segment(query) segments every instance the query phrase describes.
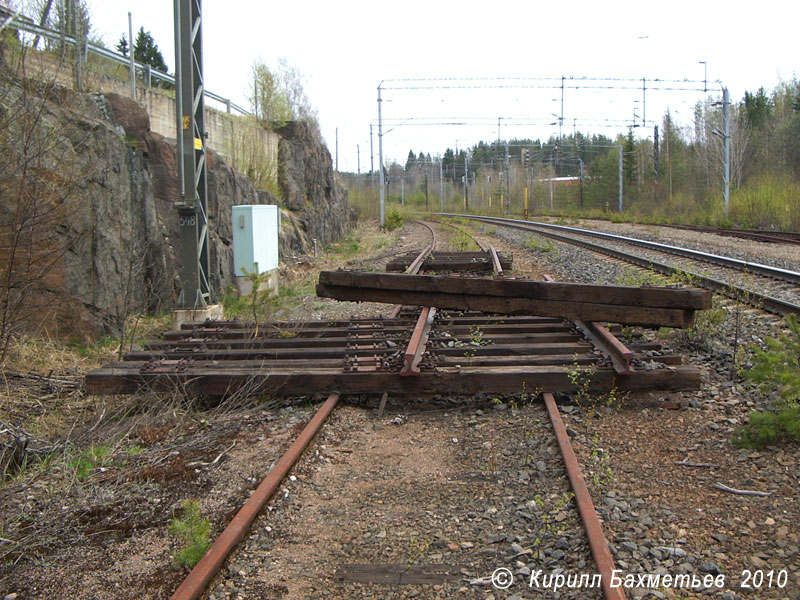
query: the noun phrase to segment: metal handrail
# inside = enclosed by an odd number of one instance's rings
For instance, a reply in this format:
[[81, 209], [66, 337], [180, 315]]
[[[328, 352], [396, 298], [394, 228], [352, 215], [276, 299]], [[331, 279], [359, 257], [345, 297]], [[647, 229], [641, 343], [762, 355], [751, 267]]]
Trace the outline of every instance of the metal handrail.
[[[77, 46], [79, 42], [72, 36], [23, 20], [17, 15], [10, 18], [10, 26], [20, 30], [53, 40]], [[85, 41], [86, 49], [100, 56], [126, 66], [130, 63], [130, 58], [89, 41]], [[150, 68], [151, 66], [134, 60], [135, 67], [142, 73], [149, 72], [150, 76], [171, 84], [175, 85], [175, 76]], [[226, 105], [229, 114], [232, 109], [246, 116], [253, 116], [253, 114], [230, 100], [212, 92], [204, 90], [204, 95], [208, 98]]]

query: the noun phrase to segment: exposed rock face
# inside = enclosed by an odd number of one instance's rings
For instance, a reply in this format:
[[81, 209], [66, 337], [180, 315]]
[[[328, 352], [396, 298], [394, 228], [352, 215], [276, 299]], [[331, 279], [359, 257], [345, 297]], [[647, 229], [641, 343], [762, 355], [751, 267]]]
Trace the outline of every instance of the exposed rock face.
[[305, 253], [315, 238], [320, 245], [341, 239], [350, 227], [355, 216], [348, 205], [346, 189], [336, 179], [329, 151], [321, 141], [318, 131], [307, 123], [298, 121], [289, 123], [278, 131], [282, 138], [279, 144], [278, 178], [283, 194], [282, 206], [292, 212], [295, 218], [284, 224], [283, 231], [284, 242], [294, 253]]
[[[101, 95], [80, 94], [61, 88], [47, 102], [40, 127], [55, 135], [54, 149], [62, 163], [52, 170], [73, 185], [68, 222], [55, 224], [68, 250], [57, 265], [63, 301], [76, 324], [109, 331], [117, 329], [123, 316], [136, 311], [170, 308], [176, 299], [179, 248], [178, 215], [173, 206], [179, 191], [175, 146], [160, 135], [150, 131], [146, 110], [130, 99], [113, 94]], [[207, 152], [207, 165], [210, 268], [211, 288], [217, 293], [233, 282], [231, 206], [239, 204], [282, 204], [285, 234], [280, 251], [295, 254], [307, 251], [310, 237], [326, 243], [342, 237], [350, 223], [345, 191], [335, 182], [329, 153], [302, 125], [287, 127], [287, 141], [281, 145], [286, 200], [282, 202], [265, 191], [257, 191], [249, 179], [236, 172], [213, 152]]]

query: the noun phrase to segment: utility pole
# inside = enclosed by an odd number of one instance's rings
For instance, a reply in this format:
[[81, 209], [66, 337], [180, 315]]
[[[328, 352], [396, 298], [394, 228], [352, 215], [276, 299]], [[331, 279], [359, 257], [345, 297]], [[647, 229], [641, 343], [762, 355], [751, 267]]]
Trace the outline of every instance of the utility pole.
[[699, 65], [700, 64], [704, 65], [704, 81], [703, 79], [704, 85], [704, 93], [707, 93], [707, 62], [705, 61], [699, 61]]
[[530, 200], [532, 208], [536, 208], [533, 206], [535, 203], [535, 194], [534, 196], [535, 188], [535, 178], [534, 163], [532, 159], [530, 162]]
[[643, 83], [642, 92], [643, 90], [642, 105], [642, 125], [644, 128], [646, 121], [646, 78], [642, 78]]
[[510, 199], [511, 195], [510, 193], [511, 183], [510, 178], [509, 155], [509, 145], [508, 140], [506, 140], [505, 147], [505, 161], [506, 181], [507, 193], [505, 201], [506, 209], [506, 213], [510, 213]]
[[565, 78], [562, 74], [561, 79], [561, 99], [560, 108], [561, 106], [559, 121], [559, 133], [558, 137], [560, 142], [562, 135], [562, 128], [564, 117], [564, 82]]
[[335, 171], [337, 172], [339, 171], [338, 154], [338, 126], [335, 130]]
[[360, 146], [361, 145], [357, 144], [357, 173], [360, 179]]
[[464, 165], [465, 170], [464, 179], [464, 203], [465, 211], [468, 210], [469, 205], [468, 196], [468, 187], [469, 183], [468, 178], [468, 163], [467, 154], [465, 150]]
[[425, 193], [426, 211], [428, 212], [430, 211], [429, 204], [429, 198], [428, 181], [428, 177], [427, 166], [426, 169], [424, 176], [425, 186]]
[[372, 187], [374, 188], [374, 159], [373, 138], [373, 132], [372, 123], [370, 123], [370, 178]]
[[658, 125], [654, 125], [654, 145], [653, 149], [654, 169], [654, 176], [657, 184], [659, 178], [660, 162], [659, 136]]
[[84, 55], [84, 36], [82, 20], [80, 17], [80, 10], [79, 3], [75, 2], [73, 5], [74, 18], [74, 35], [76, 42], [76, 87], [79, 92], [83, 92], [83, 77]]
[[441, 157], [439, 158], [440, 190], [440, 212], [444, 212], [444, 192], [443, 169], [443, 163]]
[[[129, 33], [129, 62], [130, 80], [131, 98], [136, 101], [135, 61], [133, 48], [134, 44], [132, 34], [133, 29], [132, 26], [132, 13], [128, 11]], [[176, 31], [178, 26], [177, 12], [176, 15]], [[176, 61], [176, 78], [177, 76], [177, 59]], [[176, 51], [176, 56], [179, 56], [177, 49]], [[176, 46], [179, 44], [176, 40]]]

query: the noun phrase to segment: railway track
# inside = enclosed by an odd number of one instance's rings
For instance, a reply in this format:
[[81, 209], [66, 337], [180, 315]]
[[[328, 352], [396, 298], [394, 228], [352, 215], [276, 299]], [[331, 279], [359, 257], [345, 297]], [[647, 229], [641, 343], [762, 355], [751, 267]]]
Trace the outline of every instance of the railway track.
[[800, 233], [788, 231], [762, 230], [744, 230], [706, 226], [672, 225], [669, 227], [705, 233], [751, 240], [768, 243], [800, 245]]
[[[519, 395], [519, 401], [527, 405], [520, 409], [512, 399], [514, 420], [492, 419], [491, 440], [480, 443], [482, 459], [488, 459], [487, 472], [482, 477], [474, 472], [468, 477], [490, 497], [499, 495], [495, 483], [514, 488], [525, 495], [532, 475], [528, 474], [516, 481], [504, 481], [507, 469], [496, 464], [494, 445], [497, 428], [507, 429], [524, 424], [538, 431], [526, 431], [526, 439], [536, 439], [541, 452], [543, 435], [550, 435], [551, 442], [542, 444], [548, 449], [538, 456], [526, 455], [525, 463], [534, 462], [539, 471], [558, 470], [554, 465], [545, 463], [542, 459], [552, 460], [552, 447], [558, 445], [572, 492], [555, 492], [546, 488], [523, 505], [528, 511], [517, 509], [520, 514], [508, 515], [511, 527], [519, 528], [518, 532], [498, 533], [505, 525], [486, 535], [497, 548], [492, 557], [496, 565], [493, 569], [485, 551], [477, 561], [482, 567], [473, 565], [420, 562], [428, 549], [413, 548], [413, 538], [409, 542], [415, 555], [405, 564], [375, 562], [342, 564], [338, 566], [334, 578], [340, 588], [380, 584], [428, 584], [443, 590], [459, 589], [481, 595], [485, 585], [504, 590], [514, 585], [524, 590], [528, 581], [539, 581], [538, 576], [529, 580], [532, 573], [525, 560], [514, 561], [513, 568], [508, 568], [508, 552], [513, 558], [531, 559], [545, 537], [550, 538], [546, 546], [570, 547], [566, 534], [575, 539], [577, 519], [569, 516], [576, 508], [584, 529], [594, 566], [589, 565], [585, 547], [578, 543], [575, 556], [583, 556], [577, 560], [565, 559], [565, 553], [557, 548], [552, 552], [548, 562], [559, 572], [567, 568], [574, 571], [575, 581], [583, 581], [583, 590], [576, 586], [576, 598], [599, 598], [600, 589], [607, 600], [625, 598], [624, 589], [610, 585], [614, 562], [553, 395], [545, 390], [543, 394], [544, 406], [528, 404], [541, 390]], [[457, 336], [475, 335], [476, 326], [482, 334], [494, 338], [492, 344], [499, 345], [506, 341], [526, 339], [532, 336], [543, 336], [551, 346], [547, 351], [551, 353], [558, 344], [569, 344], [569, 360], [590, 364], [594, 361], [587, 352], [584, 359], [579, 359], [577, 344], [585, 331], [588, 350], [594, 344], [599, 348], [618, 347], [625, 356], [615, 353], [615, 370], [630, 371], [632, 354], [604, 328], [581, 322], [567, 330], [559, 319], [491, 317], [479, 314], [453, 315], [432, 308], [410, 309], [399, 306], [393, 312], [393, 327], [388, 331], [384, 327], [381, 336], [398, 334], [396, 345], [406, 344], [402, 374], [413, 375], [420, 373], [425, 346], [445, 344], [443, 348], [453, 348]], [[183, 600], [199, 597], [225, 562], [228, 555], [252, 527], [259, 512], [276, 491], [313, 436], [317, 435], [325, 420], [332, 413], [342, 393], [336, 391], [329, 398], [286, 454], [276, 465], [200, 562], [172, 596], [173, 600]], [[217, 323], [213, 331], [202, 331], [202, 327], [194, 326], [189, 340], [178, 332], [169, 333], [163, 343], [153, 345], [144, 353], [133, 353], [132, 360], [157, 357], [167, 347], [191, 354], [196, 344], [202, 344], [203, 352], [217, 360], [225, 358], [223, 354], [215, 353], [214, 344], [220, 344], [228, 353], [236, 351], [237, 339], [244, 347], [239, 349], [249, 353], [265, 351], [267, 339], [257, 342], [251, 338], [243, 342], [238, 323], [228, 323], [226, 328]], [[331, 335], [324, 336], [328, 347], [335, 347], [338, 340], [352, 338], [352, 323], [348, 323], [347, 334], [340, 323], [331, 322], [324, 325], [319, 323], [275, 325], [284, 331], [287, 326], [298, 333], [297, 344], [283, 344], [284, 350], [294, 346], [302, 349], [295, 360], [312, 361], [326, 360], [321, 357], [311, 359], [303, 358], [302, 339], [313, 339], [318, 342], [323, 328]], [[407, 273], [420, 273], [426, 264], [439, 270], [450, 261], [459, 271], [464, 269], [464, 258], [441, 254], [438, 261], [429, 260], [435, 249], [435, 235], [433, 229], [426, 225], [430, 230], [433, 240], [406, 268]], [[478, 441], [487, 437], [485, 432], [473, 433], [478, 420], [474, 418], [462, 425], [459, 435], [468, 440], [468, 445], [461, 447], [458, 437], [448, 438], [444, 445], [449, 451], [451, 444], [465, 454], [474, 453]], [[484, 270], [488, 262], [496, 274], [502, 273], [503, 262], [497, 252], [479, 245], [489, 256], [465, 258], [476, 261], [477, 270]], [[450, 551], [435, 554], [439, 561], [458, 550], [462, 559], [476, 545], [468, 541], [457, 543], [453, 541], [444, 547]], [[513, 362], [501, 356], [469, 356], [470, 361], [493, 368]], [[379, 369], [380, 365], [356, 356], [350, 364], [353, 369]], [[443, 315], [449, 329], [445, 337], [432, 326], [436, 318]], [[546, 505], [557, 512], [540, 520], [531, 514]], [[360, 333], [357, 346], [372, 344], [371, 336]], [[285, 589], [295, 598], [297, 593], [309, 594], [309, 590], [301, 591], [288, 584]], [[371, 329], [375, 321], [362, 323], [355, 329], [360, 332]], [[548, 434], [543, 430], [543, 409], [552, 428]], [[250, 544], [245, 552], [265, 554]], [[418, 514], [420, 507], [414, 507], [413, 502], [405, 509]], [[480, 512], [485, 508], [479, 503], [471, 509]], [[379, 539], [386, 539], [387, 535], [384, 528], [378, 535]], [[341, 597], [359, 597], [350, 590]], [[385, 392], [379, 409], [382, 413], [386, 397]], [[476, 415], [482, 418], [486, 415], [479, 409]], [[536, 562], [547, 557], [540, 552]], [[407, 328], [412, 328], [410, 335], [402, 334]], [[474, 344], [475, 355], [482, 345]], [[417, 319], [408, 317], [415, 312], [419, 313]], [[456, 361], [464, 362], [464, 356], [459, 356]], [[532, 444], [528, 441], [521, 444], [526, 447]], [[449, 429], [444, 436], [454, 435]], [[260, 361], [270, 360], [260, 355]], [[585, 573], [586, 579], [578, 579]], [[536, 500], [545, 496], [547, 500]]]
[[[794, 271], [679, 247], [604, 233], [544, 223], [535, 223], [495, 217], [484, 217], [465, 215], [444, 215], [465, 218], [530, 232], [590, 250], [668, 276], [678, 274], [689, 279], [693, 284], [710, 289], [737, 300], [779, 315], [800, 314], [800, 273]], [[635, 253], [631, 251], [631, 246], [637, 249]]]

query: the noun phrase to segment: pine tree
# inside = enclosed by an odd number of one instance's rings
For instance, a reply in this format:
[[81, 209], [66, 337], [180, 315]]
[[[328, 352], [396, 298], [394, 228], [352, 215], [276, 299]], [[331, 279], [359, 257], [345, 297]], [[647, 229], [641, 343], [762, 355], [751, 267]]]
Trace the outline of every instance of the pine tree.
[[115, 47], [118, 52], [127, 57], [129, 50], [129, 45], [127, 39], [124, 34], [123, 34]]
[[168, 69], [163, 57], [157, 45], [154, 41], [152, 35], [141, 27], [138, 33], [134, 47], [134, 58], [141, 63], [148, 64], [156, 70], [166, 73]]

